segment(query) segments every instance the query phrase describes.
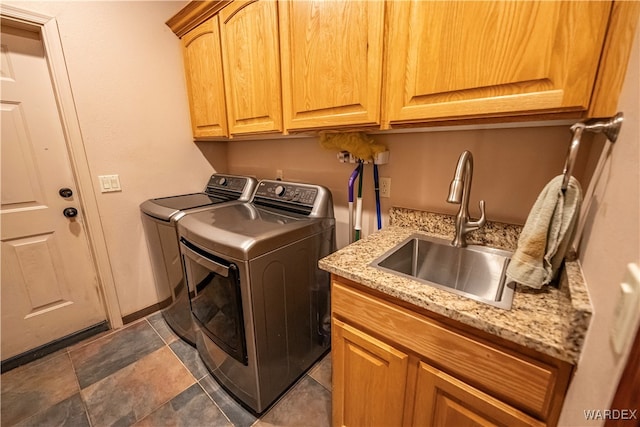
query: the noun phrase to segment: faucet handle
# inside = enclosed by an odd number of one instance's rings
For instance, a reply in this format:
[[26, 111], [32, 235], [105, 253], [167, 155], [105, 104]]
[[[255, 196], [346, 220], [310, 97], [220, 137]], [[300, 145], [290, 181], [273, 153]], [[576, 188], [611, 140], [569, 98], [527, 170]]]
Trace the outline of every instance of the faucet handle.
[[481, 214], [480, 218], [476, 221], [468, 221], [467, 225], [470, 229], [469, 231], [477, 229], [483, 227], [486, 221], [485, 210], [485, 201], [480, 199], [479, 206]]

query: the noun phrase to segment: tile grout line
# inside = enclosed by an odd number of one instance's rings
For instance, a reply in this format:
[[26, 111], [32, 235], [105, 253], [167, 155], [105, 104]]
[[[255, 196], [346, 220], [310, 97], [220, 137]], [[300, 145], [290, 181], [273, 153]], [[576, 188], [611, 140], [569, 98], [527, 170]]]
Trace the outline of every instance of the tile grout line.
[[[165, 344], [165, 345], [169, 346], [169, 344], [163, 337], [160, 333], [148, 319], [148, 317], [146, 317], [143, 319], [147, 321], [147, 322]], [[155, 314], [154, 312], [152, 315]]]
[[[161, 341], [163, 345], [150, 353], [146, 354], [106, 376], [88, 385], [84, 389], [79, 386], [81, 399], [86, 411], [90, 426], [94, 425], [86, 402], [81, 392], [85, 389], [100, 383], [106, 380], [124, 369], [129, 367], [152, 354], [162, 349], [163, 346], [169, 347], [169, 351], [172, 351], [161, 336], [146, 318], [143, 318], [130, 323], [121, 328], [112, 331], [112, 333], [107, 334], [85, 344], [88, 345], [94, 343], [101, 339], [123, 331], [128, 328], [146, 321], [147, 325], [149, 325], [151, 329]], [[173, 397], [163, 402], [139, 419], [135, 416], [135, 422], [138, 422], [150, 415], [159, 409], [165, 404], [169, 402], [174, 396]], [[76, 371], [70, 353], [69, 357], [75, 373]], [[79, 385], [79, 378], [75, 374], [76, 380]], [[192, 386], [195, 382], [186, 387], [188, 388]], [[77, 349], [85, 347], [85, 345], [83, 345]], [[185, 390], [182, 390], [179, 394]], [[188, 369], [186, 370], [190, 373]]]
[[[165, 344], [165, 345], [174, 356], [181, 365], [187, 370], [194, 380], [194, 383], [199, 383], [199, 381], [191, 371], [187, 365], [183, 362], [177, 354], [171, 347], [162, 337], [149, 321], [147, 319], [147, 323], [149, 323], [152, 328]], [[206, 376], [205, 374], [203, 378]]]
[[[25, 423], [29, 420], [49, 410], [59, 404], [71, 398], [76, 394], [78, 394], [87, 419], [90, 427], [94, 426], [93, 425], [88, 409], [81, 392], [82, 390], [80, 386], [73, 361], [70, 355], [69, 347], [60, 350], [58, 354], [44, 361], [37, 363], [31, 366], [36, 366], [43, 363], [48, 362], [57, 358], [66, 356], [68, 359], [70, 364], [77, 389], [76, 393], [58, 402], [56, 402], [47, 407], [42, 409], [39, 411], [19, 420], [14, 424]], [[28, 364], [23, 366], [30, 365]]]
[[275, 402], [273, 402], [268, 410], [262, 414], [252, 426], [255, 426], [258, 421], [263, 418], [268, 416], [268, 414], [274, 410], [287, 396], [288, 394], [304, 380], [304, 378], [308, 376], [308, 372], [302, 375], [281, 394]]
[[330, 393], [332, 393], [332, 389], [327, 388], [326, 386], [309, 374], [309, 372], [308, 370], [306, 374], [305, 372], [305, 376], [307, 376], [311, 379], [316, 383], [318, 384]]
[[[227, 420], [231, 426], [235, 425], [231, 421], [228, 416], [217, 403], [208, 393], [200, 382], [202, 379], [206, 378], [208, 374], [203, 375], [202, 378], [198, 379], [185, 364], [171, 347], [163, 338], [153, 325], [148, 320], [146, 316], [145, 318], [152, 328], [160, 337], [171, 352], [178, 361], [189, 373], [194, 379], [194, 384], [198, 384], [200, 388], [211, 401], [214, 405]], [[194, 385], [192, 384], [188, 388]]]
[[90, 427], [94, 426], [93, 425], [93, 421], [91, 416], [89, 410], [82, 393], [83, 388], [81, 388], [75, 365], [71, 356], [71, 351], [69, 348], [65, 348], [66, 352], [69, 358], [71, 366], [73, 370], [75, 380], [78, 387], [78, 394], [85, 412], [86, 417], [88, 421]]
[[[231, 426], [235, 426], [235, 425], [230, 419], [228, 416], [211, 396], [200, 382], [201, 381], [197, 381], [197, 383], [201, 389], [205, 394], [212, 402], [214, 404], [227, 420]], [[205, 375], [203, 378], [207, 377]]]
[[[154, 331], [158, 334], [165, 344], [172, 352], [176, 357], [181, 364], [185, 367], [198, 383], [208, 375], [210, 374], [206, 373], [200, 378], [197, 378], [180, 358], [177, 354], [171, 347], [170, 343], [165, 340], [164, 339], [159, 332], [147, 318], [145, 318]], [[167, 327], [171, 330], [168, 326], [167, 324]]]
[[208, 376], [210, 374], [206, 374], [204, 375], [199, 379], [197, 379], [193, 373], [189, 369], [168, 344], [167, 346], [176, 358], [180, 364], [182, 364], [187, 370], [194, 380], [194, 383], [190, 385], [189, 387], [193, 386], [193, 384], [198, 384], [200, 387], [211, 400], [214, 404], [225, 416], [228, 419], [227, 415], [224, 412], [217, 404], [213, 398], [209, 395], [200, 382], [202, 380]]
[[[216, 401], [207, 391], [201, 381], [208, 377], [211, 374], [207, 371], [201, 378], [196, 378], [193, 373], [180, 358], [175, 351], [171, 348], [170, 344], [166, 341], [160, 336], [166, 344], [169, 349], [183, 366], [187, 369], [201, 389], [225, 418], [231, 426], [235, 426], [227, 414], [220, 406]], [[159, 331], [149, 321], [147, 316], [145, 318], [157, 334], [160, 335]], [[256, 418], [255, 422], [250, 425], [252, 426], [256, 424], [261, 418]], [[167, 328], [171, 331], [171, 329], [167, 324]], [[212, 381], [216, 381], [215, 378], [212, 377]]]
[[187, 387], [176, 395], [161, 403], [155, 408], [150, 412], [140, 419], [136, 419], [136, 423], [143, 420], [162, 408], [166, 404], [190, 388], [195, 384], [197, 384], [202, 388], [197, 380], [193, 374], [189, 369], [172, 349], [169, 344], [162, 336], [159, 332], [148, 319], [148, 316], [143, 318], [156, 334], [162, 341], [167, 348], [173, 355], [177, 360], [186, 370], [193, 379], [195, 381]]

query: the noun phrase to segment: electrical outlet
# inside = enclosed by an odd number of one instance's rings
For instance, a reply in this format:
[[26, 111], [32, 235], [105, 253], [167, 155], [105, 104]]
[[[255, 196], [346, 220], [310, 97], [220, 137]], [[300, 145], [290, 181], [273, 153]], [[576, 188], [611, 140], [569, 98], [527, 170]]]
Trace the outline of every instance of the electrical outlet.
[[379, 187], [380, 197], [389, 198], [391, 197], [391, 178], [389, 177], [381, 177], [379, 180]]
[[276, 172], [276, 180], [283, 180], [283, 171], [279, 169], [277, 169]]

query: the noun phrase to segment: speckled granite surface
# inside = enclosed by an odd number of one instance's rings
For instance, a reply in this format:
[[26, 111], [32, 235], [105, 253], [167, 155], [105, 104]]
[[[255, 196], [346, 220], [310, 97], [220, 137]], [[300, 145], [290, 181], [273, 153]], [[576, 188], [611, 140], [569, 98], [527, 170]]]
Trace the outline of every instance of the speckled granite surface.
[[[592, 309], [580, 267], [577, 262], [567, 262], [561, 276], [558, 287], [546, 286], [540, 290], [517, 286], [511, 310], [504, 310], [377, 269], [368, 265], [374, 260], [415, 232], [448, 239], [453, 238], [454, 226], [453, 217], [393, 207], [390, 212], [391, 225], [320, 260], [318, 265], [324, 270], [355, 281], [394, 297], [535, 350], [572, 363], [577, 363], [591, 316]], [[469, 243], [480, 244], [514, 251], [521, 227], [507, 224], [487, 223], [484, 228], [468, 235]]]

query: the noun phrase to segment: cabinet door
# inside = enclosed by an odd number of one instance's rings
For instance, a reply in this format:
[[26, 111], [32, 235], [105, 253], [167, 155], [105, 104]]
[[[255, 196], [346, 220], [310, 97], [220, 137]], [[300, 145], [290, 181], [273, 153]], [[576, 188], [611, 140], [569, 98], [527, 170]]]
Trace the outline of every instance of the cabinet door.
[[484, 393], [422, 362], [419, 366], [413, 414], [413, 425], [423, 427], [474, 427], [503, 426], [507, 427], [534, 426], [543, 426], [543, 423]]
[[238, 134], [282, 131], [280, 70], [277, 4], [271, 0], [236, 0], [224, 8], [220, 13], [220, 19], [225, 83], [226, 103], [230, 134]]
[[382, 70], [384, 1], [353, 1], [347, 0], [325, 1], [320, 0], [298, 1], [279, 1], [282, 68], [283, 100], [285, 129], [296, 129], [379, 124]]
[[407, 355], [351, 326], [333, 318], [332, 332], [333, 394], [333, 426], [402, 426], [408, 362]]
[[413, 1], [389, 2], [389, 20], [384, 121], [394, 123], [477, 117], [526, 114], [565, 111], [581, 111], [588, 109], [612, 2], [536, 1], [501, 2], [487, 1]]
[[194, 138], [228, 136], [224, 92], [221, 48], [218, 15], [210, 19], [185, 35], [182, 39], [187, 87], [190, 107], [192, 127]]

